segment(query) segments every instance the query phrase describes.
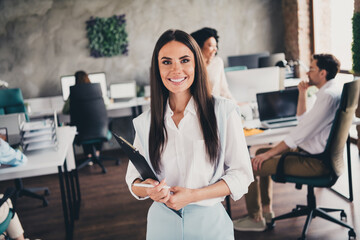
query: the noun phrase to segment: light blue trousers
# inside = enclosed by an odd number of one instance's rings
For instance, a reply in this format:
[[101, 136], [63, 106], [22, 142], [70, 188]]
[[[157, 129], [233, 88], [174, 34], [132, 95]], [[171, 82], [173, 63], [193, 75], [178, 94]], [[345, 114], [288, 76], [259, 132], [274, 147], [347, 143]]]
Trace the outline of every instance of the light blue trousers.
[[225, 240], [234, 240], [233, 224], [221, 203], [218, 203], [213, 206], [208, 207], [195, 205], [188, 205], [181, 210], [183, 218], [181, 218], [163, 204], [155, 202], [151, 206], [148, 213], [146, 239], [149, 240]]

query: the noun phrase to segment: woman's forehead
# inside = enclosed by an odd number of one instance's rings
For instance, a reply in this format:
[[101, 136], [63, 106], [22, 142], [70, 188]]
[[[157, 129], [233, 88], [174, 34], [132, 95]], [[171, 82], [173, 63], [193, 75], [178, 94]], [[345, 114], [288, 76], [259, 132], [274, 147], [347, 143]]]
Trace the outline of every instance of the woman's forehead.
[[169, 42], [162, 47], [159, 52], [159, 59], [164, 58], [162, 57], [174, 58], [178, 58], [182, 57], [186, 55], [190, 57], [194, 57], [194, 55], [190, 49], [184, 44], [180, 42], [174, 40]]

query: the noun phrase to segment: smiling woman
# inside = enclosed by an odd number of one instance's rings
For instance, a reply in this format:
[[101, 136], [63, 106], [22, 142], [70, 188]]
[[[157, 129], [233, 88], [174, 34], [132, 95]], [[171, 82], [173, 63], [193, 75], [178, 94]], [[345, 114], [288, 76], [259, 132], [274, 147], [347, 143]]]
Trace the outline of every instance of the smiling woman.
[[[126, 179], [130, 191], [134, 197], [140, 200], [150, 198], [154, 201], [148, 212], [147, 231], [147, 239], [168, 239], [170, 235], [174, 239], [222, 239], [229, 240], [234, 239], [233, 224], [221, 203], [226, 195], [231, 195], [234, 200], [238, 200], [247, 190], [248, 186], [253, 179], [249, 157], [241, 124], [241, 119], [238, 107], [231, 101], [213, 97], [208, 89], [206, 69], [200, 48], [189, 34], [179, 30], [168, 30], [161, 36], [156, 44], [152, 58], [150, 79], [151, 87], [151, 109], [134, 119], [134, 125], [136, 132], [134, 145], [145, 158], [155, 173], [160, 182], [150, 179], [142, 179], [135, 167], [129, 162]], [[150, 184], [152, 188], [137, 186], [133, 183]], [[181, 218], [168, 208], [180, 211]]]
[[[191, 96], [190, 91], [190, 87], [194, 80], [194, 72], [195, 66], [194, 55], [191, 51], [187, 46], [180, 42], [172, 41], [168, 43], [160, 50], [158, 60], [160, 75], [163, 83], [170, 93], [170, 95], [175, 95], [174, 97], [180, 94], [184, 99], [188, 101]], [[170, 106], [175, 103], [170, 102]]]

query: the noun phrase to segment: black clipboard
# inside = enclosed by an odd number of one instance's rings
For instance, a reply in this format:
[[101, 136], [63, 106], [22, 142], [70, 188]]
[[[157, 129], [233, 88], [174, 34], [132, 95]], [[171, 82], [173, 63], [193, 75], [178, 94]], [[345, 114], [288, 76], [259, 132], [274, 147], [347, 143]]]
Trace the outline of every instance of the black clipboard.
[[[113, 132], [112, 133], [114, 137], [122, 148], [122, 149], [128, 157], [129, 159], [133, 164], [144, 180], [148, 178], [155, 179], [153, 180], [159, 181], [159, 180], [148, 164], [145, 158], [137, 151], [135, 147], [123, 138], [120, 136]], [[173, 209], [169, 208], [171, 210], [175, 213], [182, 218], [182, 216], [180, 212]]]

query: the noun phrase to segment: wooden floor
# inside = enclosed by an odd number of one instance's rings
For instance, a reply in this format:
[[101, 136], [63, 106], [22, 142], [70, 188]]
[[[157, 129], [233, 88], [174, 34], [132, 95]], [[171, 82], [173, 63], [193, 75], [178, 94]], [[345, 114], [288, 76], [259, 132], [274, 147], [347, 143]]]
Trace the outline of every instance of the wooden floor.
[[[87, 166], [79, 172], [82, 195], [82, 200], [80, 219], [75, 224], [74, 239], [78, 240], [105, 239], [115, 239], [138, 240], [145, 239], [147, 210], [151, 203], [151, 200], [137, 201], [131, 196], [125, 184], [124, 178], [127, 165], [127, 161], [120, 150], [104, 153], [119, 156], [122, 160], [121, 165], [117, 166], [111, 161], [104, 162], [109, 173], [103, 174], [98, 166]], [[44, 208], [38, 200], [26, 198], [19, 198], [17, 210], [25, 231], [25, 236], [31, 239], [39, 238], [43, 240], [52, 240], [65, 239], [64, 225], [58, 179], [58, 175], [52, 175], [23, 180], [26, 186], [46, 186], [50, 188], [51, 194], [48, 198], [49, 206]], [[318, 205], [329, 207], [344, 208], [348, 216], [347, 222], [354, 227], [360, 237], [360, 166], [357, 148], [352, 145], [354, 192], [354, 200], [351, 204], [328, 189], [317, 189], [316, 193]], [[274, 230], [257, 233], [235, 231], [235, 239], [256, 239], [260, 240], [283, 239], [296, 239], [300, 236], [305, 219], [301, 217], [288, 220], [278, 221]], [[277, 215], [288, 212], [297, 204], [304, 204], [306, 200], [306, 189], [296, 190], [293, 184], [274, 184], [274, 210]], [[344, 228], [316, 217], [310, 225], [307, 239], [347, 239], [348, 231]], [[232, 208], [233, 218], [237, 218], [246, 214], [244, 200], [243, 198], [237, 202], [232, 202]], [[346, 191], [347, 187], [346, 174], [339, 179], [336, 187]], [[8, 186], [13, 186], [13, 181], [0, 182], [0, 193]], [[334, 217], [339, 217], [339, 213], [332, 213]]]

